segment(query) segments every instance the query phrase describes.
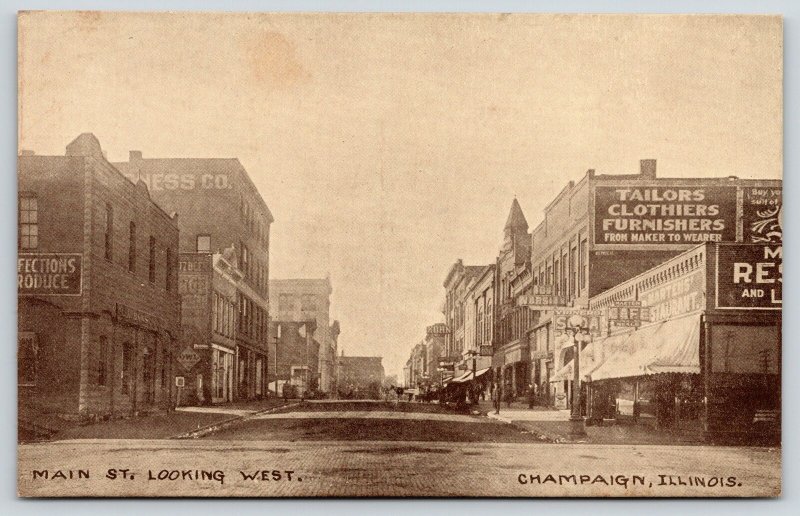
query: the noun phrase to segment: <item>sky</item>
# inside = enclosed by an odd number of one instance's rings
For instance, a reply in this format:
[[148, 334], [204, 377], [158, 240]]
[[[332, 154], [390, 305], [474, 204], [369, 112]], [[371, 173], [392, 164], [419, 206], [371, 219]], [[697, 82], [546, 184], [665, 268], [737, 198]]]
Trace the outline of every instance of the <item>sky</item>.
[[579, 180], [590, 167], [601, 173], [636, 173], [641, 159], [657, 159], [659, 177], [706, 177], [781, 178], [782, 172], [782, 26], [779, 18], [719, 16], [391, 15], [28, 13], [21, 16], [19, 28], [19, 147], [61, 156], [66, 145], [80, 133], [94, 132], [111, 161], [126, 161], [129, 149], [141, 150], [146, 157], [236, 157], [243, 163], [275, 217], [271, 237], [271, 278], [330, 277], [333, 287], [331, 317], [341, 322], [340, 348], [348, 355], [383, 356], [386, 373], [399, 375], [412, 347], [423, 338], [426, 326], [442, 320], [443, 281], [451, 264], [461, 257], [467, 265], [493, 264], [501, 243], [503, 224], [516, 196], [532, 228], [541, 220], [544, 206], [571, 180]]

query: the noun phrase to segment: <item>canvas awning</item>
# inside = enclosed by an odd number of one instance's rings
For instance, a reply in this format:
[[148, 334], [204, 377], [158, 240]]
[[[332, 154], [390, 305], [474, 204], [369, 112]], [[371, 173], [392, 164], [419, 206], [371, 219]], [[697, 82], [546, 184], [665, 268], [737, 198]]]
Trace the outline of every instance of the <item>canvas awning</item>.
[[615, 378], [635, 377], [660, 373], [700, 373], [699, 348], [700, 316], [695, 314], [688, 316], [669, 320], [632, 332], [625, 347], [613, 354], [590, 374], [591, 381]]

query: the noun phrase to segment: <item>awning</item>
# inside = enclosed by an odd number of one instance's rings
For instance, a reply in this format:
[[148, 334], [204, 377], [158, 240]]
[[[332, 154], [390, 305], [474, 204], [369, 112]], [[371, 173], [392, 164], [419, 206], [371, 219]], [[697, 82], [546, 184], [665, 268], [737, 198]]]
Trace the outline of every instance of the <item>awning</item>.
[[458, 376], [453, 378], [450, 383], [462, 383], [468, 375], [471, 375], [471, 371], [468, 371]]
[[660, 373], [700, 373], [699, 348], [700, 316], [695, 314], [688, 316], [669, 320], [632, 332], [625, 347], [612, 355], [590, 374], [591, 381], [614, 378], [634, 377]]
[[[453, 383], [464, 383], [473, 380], [473, 374], [471, 370], [463, 374], [453, 380]], [[475, 371], [475, 378], [478, 378], [490, 370], [490, 368], [486, 368]]]

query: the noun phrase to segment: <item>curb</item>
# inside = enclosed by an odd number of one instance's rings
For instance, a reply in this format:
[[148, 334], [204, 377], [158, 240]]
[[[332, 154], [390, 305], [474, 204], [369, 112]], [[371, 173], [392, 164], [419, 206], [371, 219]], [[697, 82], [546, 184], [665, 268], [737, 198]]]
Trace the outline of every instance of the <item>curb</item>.
[[169, 439], [197, 439], [215, 433], [232, 426], [235, 424], [240, 423], [261, 415], [271, 413], [278, 410], [299, 405], [301, 402], [294, 402], [258, 411], [242, 416], [237, 416], [188, 432], [171, 437]]
[[487, 413], [486, 417], [500, 421], [510, 425], [523, 432], [535, 435], [539, 439], [548, 441], [554, 444], [584, 443], [584, 441], [571, 441], [560, 435], [556, 434], [544, 433], [537, 429], [535, 432], [513, 420], [505, 416], [491, 413]]

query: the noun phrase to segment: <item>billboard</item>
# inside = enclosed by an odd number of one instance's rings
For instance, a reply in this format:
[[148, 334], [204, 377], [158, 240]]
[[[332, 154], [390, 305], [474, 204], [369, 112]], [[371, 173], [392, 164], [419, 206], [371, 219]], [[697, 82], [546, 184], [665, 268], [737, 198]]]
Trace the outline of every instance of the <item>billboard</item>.
[[82, 255], [75, 253], [19, 253], [17, 262], [18, 274], [18, 295], [26, 296], [80, 295], [82, 291]]
[[677, 245], [698, 244], [706, 242], [736, 242], [737, 188], [733, 186], [692, 187], [669, 185], [621, 185], [617, 186], [596, 186], [594, 197], [594, 244], [598, 246], [609, 245], [617, 246], [664, 245]]
[[716, 284], [715, 307], [720, 309], [759, 310], [780, 310], [782, 306], [782, 245], [736, 244], [732, 245], [718, 245], [716, 251]]
[[782, 187], [749, 187], [743, 189], [742, 219], [743, 223], [743, 243], [769, 243], [782, 242]]

